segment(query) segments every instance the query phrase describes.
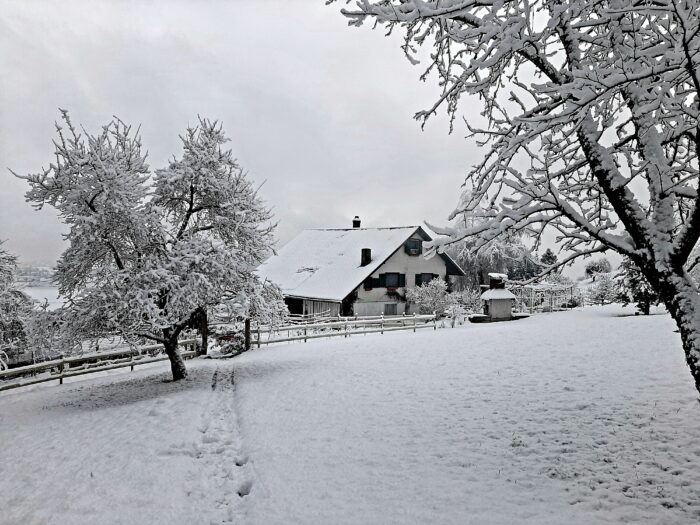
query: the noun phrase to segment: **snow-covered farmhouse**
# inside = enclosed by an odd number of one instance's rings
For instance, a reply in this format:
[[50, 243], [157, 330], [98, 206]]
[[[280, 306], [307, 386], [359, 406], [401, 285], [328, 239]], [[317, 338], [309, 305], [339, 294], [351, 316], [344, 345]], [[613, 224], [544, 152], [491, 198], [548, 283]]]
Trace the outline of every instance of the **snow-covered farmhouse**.
[[361, 228], [357, 216], [350, 229], [311, 229], [303, 231], [258, 268], [259, 275], [280, 286], [291, 314], [361, 315], [394, 315], [413, 313], [405, 298], [406, 289], [426, 283], [433, 279], [444, 279], [449, 281], [449, 277], [465, 275], [462, 270], [446, 253], [427, 259], [423, 255], [422, 242], [432, 239], [421, 226], [374, 228]]

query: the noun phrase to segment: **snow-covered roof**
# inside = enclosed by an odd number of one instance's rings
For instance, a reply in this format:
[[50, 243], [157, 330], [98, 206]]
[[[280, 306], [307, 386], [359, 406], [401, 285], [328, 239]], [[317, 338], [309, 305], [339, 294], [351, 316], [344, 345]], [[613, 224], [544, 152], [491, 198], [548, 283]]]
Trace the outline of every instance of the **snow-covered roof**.
[[505, 280], [509, 279], [508, 278], [508, 276], [506, 274], [500, 273], [488, 273], [488, 276], [491, 278]]
[[[407, 226], [405, 227], [337, 229], [314, 229], [304, 230], [260, 266], [257, 271], [260, 276], [280, 286], [284, 295], [296, 297], [340, 302], [402, 246], [404, 242], [416, 232], [427, 241], [431, 239], [420, 226]], [[462, 271], [447, 255], [439, 254], [448, 266], [448, 274], [464, 275]], [[371, 262], [365, 266], [360, 266], [362, 248], [371, 248]]]
[[498, 299], [514, 299], [517, 297], [512, 293], [505, 289], [489, 289], [481, 295], [481, 300]]

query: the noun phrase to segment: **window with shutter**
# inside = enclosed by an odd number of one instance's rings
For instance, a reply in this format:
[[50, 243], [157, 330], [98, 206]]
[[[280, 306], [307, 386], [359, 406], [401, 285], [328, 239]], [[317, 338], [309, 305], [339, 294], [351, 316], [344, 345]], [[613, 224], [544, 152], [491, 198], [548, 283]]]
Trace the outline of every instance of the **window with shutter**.
[[406, 285], [406, 275], [404, 274], [399, 274], [399, 287], [405, 287]]
[[422, 284], [426, 284], [430, 282], [435, 276], [434, 274], [430, 273], [423, 273], [421, 276], [421, 282]]
[[396, 288], [400, 286], [400, 273], [384, 273], [385, 279], [385, 286], [388, 288]]
[[415, 274], [415, 284], [416, 286], [420, 286], [422, 283], [422, 274]]
[[379, 286], [377, 287], [386, 287], [386, 274], [380, 274], [379, 277], [378, 282], [379, 280]]
[[364, 289], [367, 290], [372, 290], [373, 288], [373, 279], [370, 277], [369, 277], [365, 279], [364, 284]]

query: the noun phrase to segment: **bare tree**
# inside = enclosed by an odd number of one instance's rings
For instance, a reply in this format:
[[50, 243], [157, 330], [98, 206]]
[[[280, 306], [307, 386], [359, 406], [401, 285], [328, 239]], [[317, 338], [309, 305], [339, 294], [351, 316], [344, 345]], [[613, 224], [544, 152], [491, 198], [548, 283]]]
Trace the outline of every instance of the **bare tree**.
[[476, 236], [484, 243], [510, 232], [527, 232], [538, 240], [548, 230], [556, 233], [562, 252], [569, 253], [550, 270], [594, 253], [613, 250], [632, 259], [655, 289], [678, 325], [688, 366], [700, 392], [700, 295], [687, 270], [696, 263], [689, 258], [700, 233], [700, 203], [698, 193], [698, 157], [700, 153], [700, 37], [699, 0], [657, 0], [653, 2], [567, 0], [360, 0], [353, 9], [342, 10], [353, 26], [369, 20], [390, 30], [404, 31], [404, 51], [413, 62], [418, 61], [421, 46], [429, 49], [429, 62], [422, 79], [434, 72], [443, 90], [433, 106], [417, 113], [416, 118], [423, 123], [443, 105], [454, 120], [463, 94], [480, 99], [482, 112], [478, 122], [465, 123], [486, 148], [484, 157], [467, 175], [465, 195], [452, 217], [484, 206], [484, 221], [472, 229], [444, 229], [435, 246], [440, 249], [467, 236]]

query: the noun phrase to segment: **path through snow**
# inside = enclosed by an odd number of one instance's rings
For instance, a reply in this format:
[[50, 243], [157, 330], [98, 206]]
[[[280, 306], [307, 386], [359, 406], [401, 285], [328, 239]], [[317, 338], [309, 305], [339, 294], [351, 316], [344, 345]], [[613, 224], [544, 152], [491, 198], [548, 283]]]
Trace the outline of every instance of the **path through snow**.
[[232, 362], [189, 361], [190, 378], [179, 383], [167, 382], [168, 374], [162, 366], [56, 386], [9, 392], [0, 396], [0, 493], [3, 499], [0, 521], [3, 525], [94, 524], [178, 524], [245, 523], [245, 499], [238, 495], [248, 493], [252, 485], [240, 440], [234, 406]]

